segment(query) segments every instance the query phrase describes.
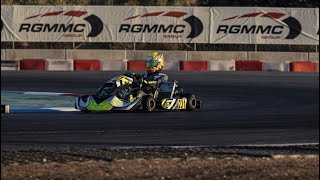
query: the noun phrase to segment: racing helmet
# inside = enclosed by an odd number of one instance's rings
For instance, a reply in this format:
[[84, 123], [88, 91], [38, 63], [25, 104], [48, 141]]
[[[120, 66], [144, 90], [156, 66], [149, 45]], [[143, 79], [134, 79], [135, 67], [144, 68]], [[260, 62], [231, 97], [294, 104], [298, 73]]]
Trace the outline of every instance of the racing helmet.
[[149, 54], [146, 61], [146, 65], [148, 72], [154, 72], [162, 70], [164, 67], [164, 58], [162, 53], [154, 52]]

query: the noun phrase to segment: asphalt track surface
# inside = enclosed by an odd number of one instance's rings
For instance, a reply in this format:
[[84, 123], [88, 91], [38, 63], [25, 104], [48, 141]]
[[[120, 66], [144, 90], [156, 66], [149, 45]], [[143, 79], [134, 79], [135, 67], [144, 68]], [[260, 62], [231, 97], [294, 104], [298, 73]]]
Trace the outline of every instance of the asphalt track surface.
[[[270, 144], [305, 143], [319, 143], [319, 73], [259, 72], [166, 72], [171, 80], [177, 79], [185, 91], [195, 94], [197, 98], [203, 102], [203, 109], [192, 112], [121, 113], [115, 112], [86, 114], [79, 112], [49, 113], [30, 113], [6, 114], [1, 116], [1, 145], [20, 144], [56, 145], [61, 144], [123, 146], [139, 146], [162, 145], [182, 146], [187, 145], [210, 145]], [[64, 92], [93, 93], [106, 80], [122, 72], [118, 71], [109, 72], [7, 72], [1, 71], [1, 90], [8, 90]]]

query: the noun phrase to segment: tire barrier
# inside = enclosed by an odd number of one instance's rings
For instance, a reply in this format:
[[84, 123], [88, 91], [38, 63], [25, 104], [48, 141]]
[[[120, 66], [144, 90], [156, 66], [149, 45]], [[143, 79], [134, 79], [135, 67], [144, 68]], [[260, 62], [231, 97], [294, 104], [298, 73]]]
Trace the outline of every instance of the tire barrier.
[[179, 71], [179, 61], [165, 61], [164, 64], [165, 65], [163, 70], [174, 71]]
[[73, 61], [74, 66], [72, 67], [74, 67], [74, 71], [100, 71], [101, 69], [101, 61], [99, 60], [89, 60], [77, 59]]
[[107, 71], [113, 71], [126, 70], [126, 62], [123, 60], [102, 60], [102, 70]]
[[233, 60], [228, 61], [222, 60], [210, 60], [209, 63], [209, 70], [212, 71], [235, 71], [235, 61]]
[[180, 61], [180, 70], [187, 71], [207, 71], [208, 69], [208, 61], [202, 60], [193, 60], [189, 61]]
[[45, 71], [46, 69], [46, 60], [44, 59], [21, 59], [20, 62], [20, 70], [36, 70]]
[[[269, 61], [247, 60], [231, 60], [227, 61], [223, 60], [194, 60], [190, 61], [171, 61], [165, 62], [165, 66], [164, 70], [171, 71], [177, 71], [181, 70], [186, 71], [208, 71], [206, 70], [215, 71], [280, 71], [289, 72], [287, 71], [296, 72], [319, 72], [319, 62], [317, 61]], [[144, 71], [148, 68], [145, 67], [145, 60], [101, 60], [77, 59], [73, 60], [55, 59], [22, 59], [18, 60], [1, 60], [1, 70], [29, 70], [52, 71], [97, 71], [104, 70], [102, 71], [123, 70], [137, 70]]]
[[289, 71], [289, 64], [288, 62], [274, 61], [265, 61], [263, 65], [263, 71]]
[[[1, 49], [1, 59], [9, 60], [24, 59], [87, 59], [112, 60], [121, 61], [126, 59], [131, 60], [144, 60], [152, 50], [125, 50], [79, 49]], [[319, 52], [283, 52], [261, 51], [256, 52], [254, 51], [186, 51], [164, 50], [159, 50], [159, 52], [163, 53], [166, 61], [193, 60], [223, 60], [227, 61], [232, 60], [250, 60], [279, 61], [285, 62], [286, 61], [306, 60], [309, 61], [319, 61]]]
[[47, 70], [50, 71], [73, 71], [73, 60], [54, 59], [48, 59], [47, 62]]
[[301, 61], [298, 61], [294, 62], [290, 62], [290, 71], [295, 72], [318, 72], [319, 70], [319, 63], [317, 62], [311, 62]]
[[263, 71], [263, 62], [258, 60], [236, 60], [235, 64], [236, 68], [236, 71]]
[[148, 69], [146, 67], [146, 61], [144, 60], [131, 60], [127, 61], [127, 70], [144, 70]]
[[18, 70], [21, 68], [19, 67], [20, 65], [19, 61], [11, 60], [1, 60], [1, 70], [9, 70], [7, 71], [14, 70]]

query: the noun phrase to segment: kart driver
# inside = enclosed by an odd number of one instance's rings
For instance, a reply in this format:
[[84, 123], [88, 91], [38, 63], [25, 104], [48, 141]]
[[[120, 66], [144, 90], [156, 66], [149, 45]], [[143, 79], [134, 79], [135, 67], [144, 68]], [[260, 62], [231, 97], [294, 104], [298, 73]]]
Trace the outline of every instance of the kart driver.
[[143, 77], [143, 84], [147, 86], [145, 87], [148, 89], [150, 89], [150, 87], [155, 88], [157, 88], [160, 83], [163, 82], [167, 82], [168, 80], [168, 76], [165, 74], [161, 73], [161, 71], [164, 67], [164, 59], [163, 54], [156, 52], [154, 52], [148, 55], [146, 62], [147, 72], [143, 74], [142, 79]]
[[165, 74], [161, 73], [161, 71], [164, 67], [164, 59], [163, 54], [157, 52], [153, 52], [147, 56], [146, 64], [147, 72], [142, 75], [142, 82], [140, 85], [140, 89], [137, 93], [137, 97], [141, 97], [147, 94], [152, 94], [156, 90], [160, 83], [169, 81], [168, 80], [168, 76]]

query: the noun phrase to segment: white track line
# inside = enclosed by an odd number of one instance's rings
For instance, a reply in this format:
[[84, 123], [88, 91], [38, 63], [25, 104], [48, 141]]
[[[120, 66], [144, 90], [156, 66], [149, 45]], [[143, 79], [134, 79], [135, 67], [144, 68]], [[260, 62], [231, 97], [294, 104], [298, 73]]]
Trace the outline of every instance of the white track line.
[[315, 143], [289, 143], [273, 144], [245, 144], [233, 145], [239, 147], [245, 146], [256, 147], [264, 147], [268, 146], [273, 147], [291, 146], [298, 146], [313, 145], [319, 145], [319, 142]]
[[80, 111], [78, 110], [73, 107], [54, 107], [52, 108], [36, 108], [22, 109], [24, 108], [20, 109], [10, 109], [10, 113], [14, 114], [15, 113], [41, 113], [58, 112], [71, 112]]
[[149, 145], [143, 146], [123, 146], [125, 147], [118, 146], [113, 147], [115, 148], [125, 149], [132, 148], [147, 148], [145, 147], [154, 148], [166, 147], [173, 148], [210, 148], [219, 147], [223, 148], [238, 147], [282, 147], [299, 146], [304, 146], [315, 145], [319, 145], [319, 143], [290, 143], [286, 144], [268, 144], [254, 145], [256, 144], [240, 145], [205, 145], [191, 146], [193, 145], [172, 146], [168, 145], [160, 146], [159, 145], [153, 146], [147, 146]]
[[34, 132], [30, 131], [32, 132], [16, 132], [0, 133], [3, 135], [11, 135], [26, 134], [65, 134], [80, 133], [104, 133], [104, 131], [55, 131], [39, 132]]
[[40, 108], [43, 109], [47, 109], [60, 111], [65, 112], [67, 112], [80, 111], [78, 110], [73, 107], [56, 107], [54, 108]]

